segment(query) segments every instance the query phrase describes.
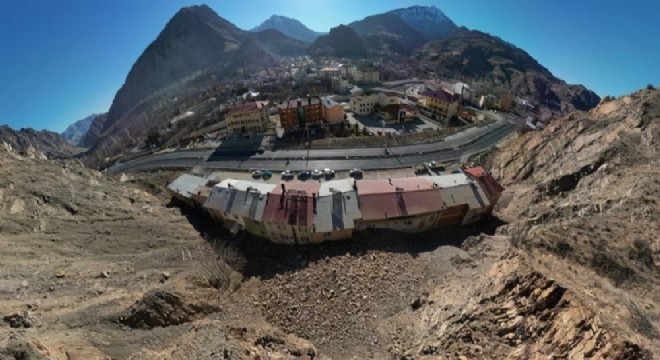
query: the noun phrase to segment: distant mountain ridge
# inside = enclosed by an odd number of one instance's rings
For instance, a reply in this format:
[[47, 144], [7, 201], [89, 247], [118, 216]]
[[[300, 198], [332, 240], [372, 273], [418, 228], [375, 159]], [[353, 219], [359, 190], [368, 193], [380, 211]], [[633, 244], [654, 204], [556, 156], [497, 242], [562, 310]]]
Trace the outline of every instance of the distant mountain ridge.
[[450, 36], [430, 42], [416, 52], [412, 57], [433, 70], [442, 77], [466, 80], [478, 80], [488, 85], [504, 87], [517, 94], [531, 96], [550, 108], [566, 112], [574, 109], [587, 110], [596, 106], [600, 100], [600, 96], [580, 85], [569, 85], [557, 78], [545, 67], [523, 50], [499, 38], [483, 32], [461, 28]]
[[411, 7], [393, 10], [387, 13], [395, 15], [412, 28], [414, 29], [428, 40], [432, 40], [447, 36], [458, 30], [458, 26], [439, 9], [434, 6], [411, 6]]
[[42, 153], [48, 158], [55, 159], [68, 158], [78, 152], [69, 142], [57, 133], [45, 130], [38, 131], [31, 128], [15, 130], [6, 125], [0, 125], [0, 146], [4, 143], [9, 145], [14, 150], [20, 152], [30, 152], [35, 150]]
[[73, 146], [80, 146], [80, 143], [85, 135], [86, 135], [94, 119], [98, 114], [93, 114], [75, 122], [67, 127], [60, 135], [64, 138]]
[[357, 34], [353, 28], [345, 25], [341, 25], [331, 29], [328, 35], [324, 35], [317, 38], [311, 46], [310, 51], [312, 54], [322, 56], [347, 57], [357, 58], [358, 57], [366, 57], [368, 54], [366, 41]]
[[323, 35], [323, 33], [315, 32], [307, 27], [298, 20], [279, 15], [273, 15], [255, 28], [249, 30], [253, 32], [258, 32], [271, 29], [277, 30], [287, 36], [308, 43], [312, 43], [318, 36]]

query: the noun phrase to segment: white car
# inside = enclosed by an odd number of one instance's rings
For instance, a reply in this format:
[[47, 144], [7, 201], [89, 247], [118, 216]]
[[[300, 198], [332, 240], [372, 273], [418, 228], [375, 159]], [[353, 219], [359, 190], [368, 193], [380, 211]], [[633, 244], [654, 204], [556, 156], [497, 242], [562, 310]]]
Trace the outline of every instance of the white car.
[[318, 178], [322, 176], [323, 175], [323, 171], [322, 173], [319, 169], [314, 169], [311, 174], [313, 178]]
[[330, 177], [334, 176], [335, 172], [335, 171], [329, 168], [325, 168], [324, 171], [323, 171], [326, 177]]
[[286, 171], [282, 171], [281, 176], [283, 179], [287, 179], [292, 178], [294, 177], [294, 173], [290, 170], [284, 170]]
[[258, 178], [262, 176], [262, 172], [258, 170], [255, 170], [251, 172], [253, 177], [256, 178]]

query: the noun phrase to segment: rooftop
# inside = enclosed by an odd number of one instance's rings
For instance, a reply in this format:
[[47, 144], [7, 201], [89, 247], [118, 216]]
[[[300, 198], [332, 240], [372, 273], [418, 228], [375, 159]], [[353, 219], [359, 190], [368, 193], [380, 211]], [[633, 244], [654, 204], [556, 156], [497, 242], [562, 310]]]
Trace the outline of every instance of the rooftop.
[[319, 196], [327, 196], [337, 192], [344, 192], [355, 191], [354, 184], [356, 180], [350, 179], [342, 179], [338, 180], [333, 180], [322, 182], [318, 191]]
[[421, 95], [433, 98], [437, 100], [442, 101], [447, 103], [451, 103], [459, 100], [459, 96], [455, 95], [443, 90], [430, 90], [422, 93]]
[[198, 188], [201, 187], [206, 186], [209, 181], [209, 179], [202, 177], [185, 174], [183, 174], [174, 181], [168, 185], [168, 189], [171, 191], [187, 197], [200, 191]]
[[290, 100], [286, 100], [279, 103], [278, 106], [280, 109], [295, 108], [302, 106], [302, 107], [310, 105], [310, 104], [315, 105], [321, 103], [321, 99], [317, 96], [313, 96], [309, 98], [301, 98]]
[[267, 106], [268, 102], [262, 101], [254, 101], [252, 102], [248, 102], [231, 106], [228, 111], [229, 114], [234, 113], [253, 110], [261, 109]]
[[400, 178], [398, 179], [368, 180], [358, 180], [357, 184], [360, 206], [364, 220], [382, 220], [391, 218], [412, 216], [435, 212], [441, 210], [443, 205], [441, 192], [435, 189], [427, 179], [421, 178]]
[[347, 191], [343, 191], [332, 193], [327, 191], [317, 199], [317, 212], [314, 218], [315, 231], [324, 233], [338, 230], [351, 229], [355, 228], [355, 220], [360, 219], [362, 215], [360, 210], [356, 191], [351, 188]]

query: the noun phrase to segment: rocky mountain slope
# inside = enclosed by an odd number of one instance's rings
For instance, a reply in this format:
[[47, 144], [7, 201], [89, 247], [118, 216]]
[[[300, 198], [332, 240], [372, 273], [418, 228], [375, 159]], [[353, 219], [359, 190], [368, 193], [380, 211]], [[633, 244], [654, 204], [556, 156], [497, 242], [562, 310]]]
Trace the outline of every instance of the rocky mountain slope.
[[101, 136], [103, 132], [104, 125], [107, 119], [107, 113], [102, 113], [104, 114], [99, 114], [94, 117], [87, 131], [80, 141], [80, 146], [83, 147], [88, 148], [94, 145], [98, 141]]
[[124, 84], [117, 93], [109, 110], [107, 120], [104, 125], [104, 132], [117, 123], [140, 101], [157, 91], [174, 83], [195, 72], [230, 60], [230, 53], [239, 47], [246, 34], [231, 23], [220, 17], [207, 6], [203, 5], [183, 8], [169, 21], [161, 33], [145, 50], [137, 60], [131, 69]]
[[298, 20], [278, 15], [272, 15], [272, 16], [256, 27], [249, 31], [258, 32], [271, 29], [279, 31], [289, 37], [295, 39], [308, 43], [312, 43], [318, 36], [323, 35], [323, 33], [319, 33], [312, 30], [307, 27]]
[[348, 25], [358, 34], [368, 39], [367, 41], [372, 48], [374, 42], [386, 41], [391, 44], [390, 49], [395, 52], [408, 55], [425, 43], [425, 38], [418, 32], [403, 21], [396, 15], [392, 13], [386, 13], [384, 14], [374, 15], [352, 23]]
[[93, 114], [85, 118], [77, 121], [72, 124], [65, 129], [60, 135], [64, 138], [73, 146], [80, 146], [82, 140], [87, 133], [93, 121], [99, 114]]
[[319, 36], [310, 47], [310, 52], [314, 55], [323, 56], [358, 58], [367, 56], [367, 45], [364, 39], [359, 36], [351, 27], [345, 25], [341, 25], [331, 29], [328, 35]]
[[657, 235], [660, 225], [655, 215], [660, 211], [660, 140], [660, 90], [641, 90], [631, 95], [603, 103], [589, 112], [575, 112], [554, 122], [542, 131], [530, 133], [517, 139], [498, 153], [493, 159], [493, 170], [515, 195], [501, 212], [502, 217], [512, 222], [504, 230], [512, 236], [519, 247], [541, 261], [549, 274], [575, 292], [576, 296], [598, 315], [602, 323], [614, 327], [617, 333], [653, 351], [657, 358], [660, 350], [660, 239]]
[[59, 134], [45, 130], [37, 131], [30, 128], [26, 129], [14, 130], [6, 125], [0, 126], [0, 143], [4, 143], [15, 151], [26, 154], [32, 157], [45, 158], [66, 158], [80, 152]]
[[250, 37], [255, 39], [261, 48], [276, 56], [298, 56], [303, 55], [307, 52], [308, 44], [304, 42], [288, 36], [277, 30], [273, 29], [264, 30], [256, 32]]
[[409, 7], [390, 11], [389, 14], [393, 14], [400, 18], [405, 23], [409, 26], [414, 29], [428, 40], [438, 39], [451, 34], [458, 29], [454, 22], [444, 14], [441, 10], [434, 6], [413, 6]]
[[559, 111], [567, 112], [573, 109], [588, 110], [597, 105], [600, 99], [595, 93], [580, 85], [570, 85], [559, 79], [523, 50], [494, 36], [479, 31], [462, 28], [446, 38], [430, 42], [416, 52], [413, 57], [426, 67], [445, 77], [466, 80], [480, 80], [490, 87], [505, 88], [521, 96], [529, 96], [537, 100], [543, 105]]

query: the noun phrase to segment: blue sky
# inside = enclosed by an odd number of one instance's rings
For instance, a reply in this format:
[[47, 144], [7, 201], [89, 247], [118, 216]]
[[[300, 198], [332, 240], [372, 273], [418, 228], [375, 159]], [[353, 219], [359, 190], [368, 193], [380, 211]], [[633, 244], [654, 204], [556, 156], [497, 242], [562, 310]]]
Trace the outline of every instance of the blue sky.
[[[359, 0], [287, 0], [269, 1], [242, 0], [238, 1], [207, 1], [208, 5], [223, 17], [244, 29], [252, 28], [273, 14], [296, 18], [315, 31], [327, 31], [331, 27], [392, 9], [414, 5], [435, 5], [459, 25], [492, 33], [524, 49], [557, 76], [571, 83], [582, 83], [602, 96], [627, 94], [652, 82], [660, 86], [660, 1], [650, 0], [613, 1], [609, 0], [576, 1], [462, 0], [411, 1]], [[69, 124], [92, 113], [107, 111], [116, 92], [122, 84], [131, 66], [146, 46], [155, 39], [166, 23], [180, 7], [199, 3], [190, 1], [140, 0], [0, 0], [0, 124], [7, 123], [14, 128], [29, 127], [61, 131]]]

